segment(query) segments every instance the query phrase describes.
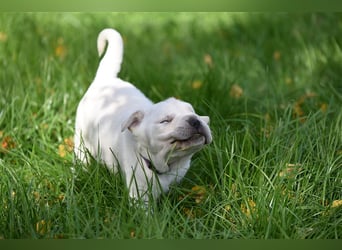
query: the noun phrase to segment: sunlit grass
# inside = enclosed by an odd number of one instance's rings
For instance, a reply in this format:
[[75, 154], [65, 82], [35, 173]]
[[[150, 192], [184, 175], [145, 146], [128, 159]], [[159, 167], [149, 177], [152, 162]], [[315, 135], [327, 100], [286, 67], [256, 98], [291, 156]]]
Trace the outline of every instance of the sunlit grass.
[[[342, 175], [342, 136], [341, 33], [342, 17], [337, 14], [290, 14], [190, 13], [1, 13], [0, 18], [0, 162], [0, 238], [272, 238], [342, 238]], [[96, 38], [99, 31], [106, 27], [117, 28], [123, 35], [125, 43], [124, 61], [120, 77], [133, 83], [155, 102], [173, 96], [191, 102], [198, 113], [210, 116], [214, 142], [193, 158], [192, 167], [180, 185], [173, 186], [169, 193], [151, 205], [154, 214], [148, 214], [138, 206], [131, 206], [122, 177], [95, 163], [85, 168], [73, 161], [72, 144], [76, 106], [95, 75], [98, 63], [96, 48]]]

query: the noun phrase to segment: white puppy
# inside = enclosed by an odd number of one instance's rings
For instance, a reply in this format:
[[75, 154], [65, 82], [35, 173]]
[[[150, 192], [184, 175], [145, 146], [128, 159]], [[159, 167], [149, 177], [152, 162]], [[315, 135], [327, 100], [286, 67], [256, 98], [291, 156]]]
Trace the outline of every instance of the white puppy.
[[123, 56], [123, 42], [119, 33], [112, 29], [104, 29], [98, 36], [97, 44], [99, 55], [103, 54], [107, 43], [107, 50], [99, 65], [95, 78], [79, 104], [76, 117], [75, 146], [75, 154], [78, 159], [85, 163], [89, 162], [88, 153], [115, 172], [119, 169], [124, 173], [131, 198], [141, 197], [146, 203], [149, 198], [149, 190], [155, 199], [163, 192], [168, 191], [170, 184], [181, 180], [189, 169], [191, 157], [205, 145], [211, 143], [212, 137], [208, 125], [210, 117], [197, 115], [190, 104], [173, 98], [154, 104], [148, 99], [133, 85], [118, 78]]

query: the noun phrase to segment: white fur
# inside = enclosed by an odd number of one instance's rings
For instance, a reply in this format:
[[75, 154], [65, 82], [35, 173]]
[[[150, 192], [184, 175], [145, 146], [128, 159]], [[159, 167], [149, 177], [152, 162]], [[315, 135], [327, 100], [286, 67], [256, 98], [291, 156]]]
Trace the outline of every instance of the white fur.
[[141, 92], [130, 83], [124, 81], [117, 77], [123, 59], [123, 42], [120, 34], [112, 29], [105, 29], [99, 33], [97, 42], [99, 55], [103, 54], [106, 44], [108, 44], [106, 52], [99, 65], [95, 78], [80, 102], [77, 110], [75, 132], [75, 154], [78, 159], [85, 163], [89, 162], [87, 151], [96, 159], [103, 163], [114, 172], [121, 169], [125, 177], [131, 198], [141, 197], [148, 202], [147, 191], [151, 190], [154, 197], [158, 197], [160, 193], [168, 191], [170, 184], [181, 180], [189, 169], [192, 155], [212, 140], [208, 125], [210, 117], [197, 115], [190, 104], [173, 98], [154, 104]]

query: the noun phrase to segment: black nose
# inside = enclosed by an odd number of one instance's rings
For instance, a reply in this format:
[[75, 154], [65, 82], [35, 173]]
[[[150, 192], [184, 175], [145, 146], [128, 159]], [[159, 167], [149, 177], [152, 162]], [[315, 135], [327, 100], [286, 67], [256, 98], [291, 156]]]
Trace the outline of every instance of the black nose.
[[192, 117], [190, 118], [186, 121], [190, 124], [189, 125], [196, 129], [199, 129], [201, 125], [200, 121], [196, 118]]

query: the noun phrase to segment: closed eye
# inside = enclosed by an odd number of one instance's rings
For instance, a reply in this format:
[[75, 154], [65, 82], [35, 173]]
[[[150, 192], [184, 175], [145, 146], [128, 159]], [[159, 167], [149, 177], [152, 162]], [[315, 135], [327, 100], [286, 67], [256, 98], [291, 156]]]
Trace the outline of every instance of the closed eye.
[[158, 123], [163, 124], [167, 124], [171, 122], [172, 122], [173, 118], [174, 117], [168, 116], [164, 118]]

